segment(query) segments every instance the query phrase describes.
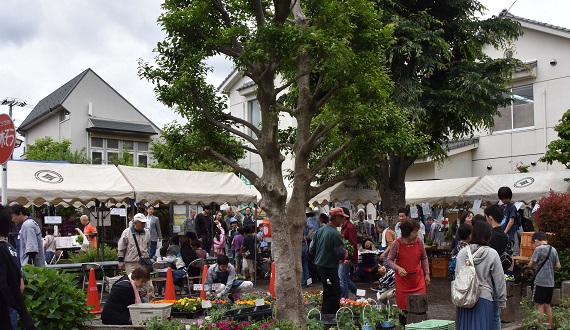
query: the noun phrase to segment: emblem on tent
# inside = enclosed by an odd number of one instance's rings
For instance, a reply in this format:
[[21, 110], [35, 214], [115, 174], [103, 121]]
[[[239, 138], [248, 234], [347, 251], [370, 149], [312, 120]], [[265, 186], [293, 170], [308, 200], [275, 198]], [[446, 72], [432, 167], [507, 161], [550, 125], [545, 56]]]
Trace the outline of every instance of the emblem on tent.
[[50, 170], [40, 170], [35, 173], [35, 178], [40, 181], [47, 183], [50, 183], [55, 184], [63, 182], [63, 176], [58, 173], [54, 171]]
[[514, 187], [517, 188], [521, 188], [529, 186], [533, 183], [534, 183], [535, 179], [531, 177], [527, 177], [522, 179], [521, 179], [514, 183]]

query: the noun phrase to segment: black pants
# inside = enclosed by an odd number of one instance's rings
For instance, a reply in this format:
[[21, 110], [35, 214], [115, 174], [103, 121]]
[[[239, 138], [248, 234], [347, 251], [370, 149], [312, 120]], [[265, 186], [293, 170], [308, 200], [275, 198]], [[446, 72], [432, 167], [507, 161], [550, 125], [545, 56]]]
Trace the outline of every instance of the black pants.
[[340, 307], [340, 302], [341, 292], [339, 279], [338, 274], [338, 267], [332, 268], [324, 267], [316, 265], [317, 271], [319, 275], [321, 281], [323, 285], [323, 293], [322, 297], [323, 301], [321, 310], [323, 314], [335, 314]]

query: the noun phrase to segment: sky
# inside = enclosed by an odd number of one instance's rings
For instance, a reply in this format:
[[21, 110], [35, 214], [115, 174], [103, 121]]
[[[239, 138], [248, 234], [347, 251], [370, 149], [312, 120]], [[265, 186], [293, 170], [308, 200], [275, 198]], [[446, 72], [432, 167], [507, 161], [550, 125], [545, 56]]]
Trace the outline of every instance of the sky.
[[[152, 62], [155, 56], [153, 50], [158, 42], [164, 39], [165, 35], [156, 21], [161, 13], [160, 0], [0, 0], [0, 10], [2, 17], [0, 24], [0, 101], [9, 96], [20, 99], [30, 105], [23, 108], [14, 108], [13, 115], [16, 127], [24, 120], [36, 103], [89, 67], [93, 70], [148, 118], [161, 128], [172, 120], [185, 120], [156, 100], [153, 85], [138, 76], [138, 59]], [[570, 0], [517, 0], [509, 11], [514, 15], [568, 28], [570, 24], [566, 18], [570, 8]], [[214, 69], [207, 81], [217, 87], [232, 70], [231, 63], [221, 57], [215, 57], [208, 62]], [[481, 0], [482, 4], [488, 8], [487, 15], [496, 15], [513, 4], [514, 0]], [[8, 113], [8, 106], [0, 106], [0, 113]]]

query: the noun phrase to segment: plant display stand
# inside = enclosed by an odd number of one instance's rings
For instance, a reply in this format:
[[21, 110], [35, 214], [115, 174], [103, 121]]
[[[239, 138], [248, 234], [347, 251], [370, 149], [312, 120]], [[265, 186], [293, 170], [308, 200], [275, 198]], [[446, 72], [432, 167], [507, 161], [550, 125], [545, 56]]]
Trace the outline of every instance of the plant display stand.
[[408, 324], [405, 326], [405, 330], [455, 330], [455, 322], [446, 320], [426, 320], [418, 323]]
[[260, 320], [266, 318], [270, 318], [272, 315], [272, 305], [264, 305], [260, 306], [250, 307], [227, 311], [224, 315], [225, 318], [230, 318], [234, 320], [247, 320], [249, 317], [253, 320]]

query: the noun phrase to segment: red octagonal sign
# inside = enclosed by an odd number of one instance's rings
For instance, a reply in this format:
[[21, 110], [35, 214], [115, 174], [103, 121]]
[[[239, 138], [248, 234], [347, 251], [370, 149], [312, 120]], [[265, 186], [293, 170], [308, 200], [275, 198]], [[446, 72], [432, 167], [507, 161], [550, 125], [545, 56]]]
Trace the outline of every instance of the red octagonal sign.
[[6, 163], [10, 158], [14, 149], [15, 145], [16, 137], [15, 128], [12, 119], [6, 114], [0, 114], [0, 164]]

